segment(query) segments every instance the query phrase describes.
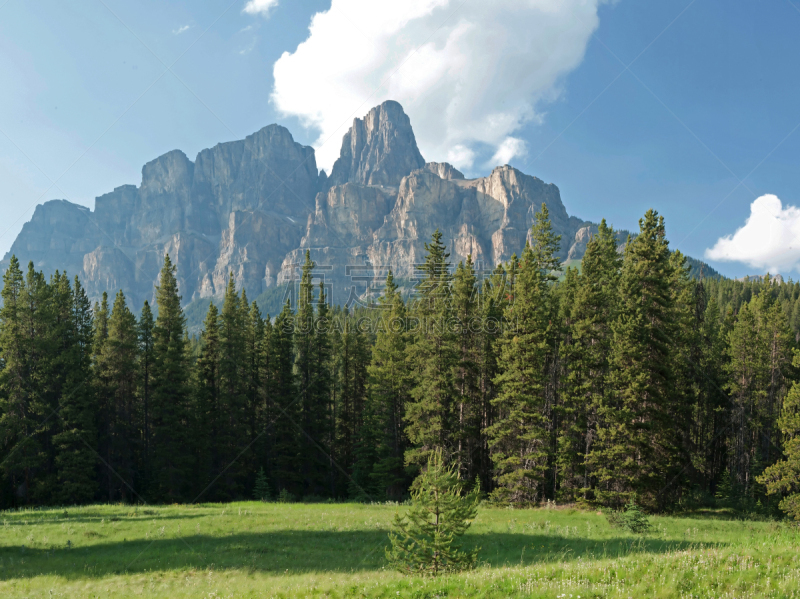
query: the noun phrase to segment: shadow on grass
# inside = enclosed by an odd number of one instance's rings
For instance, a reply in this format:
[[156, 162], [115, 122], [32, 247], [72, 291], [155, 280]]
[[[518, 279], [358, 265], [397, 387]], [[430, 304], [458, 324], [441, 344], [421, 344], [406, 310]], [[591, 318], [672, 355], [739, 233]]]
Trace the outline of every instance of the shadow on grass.
[[[73, 579], [101, 577], [105, 575], [195, 569], [239, 569], [276, 574], [293, 574], [313, 572], [349, 572], [378, 570], [385, 565], [384, 549], [388, 544], [387, 531], [318, 531], [283, 530], [261, 533], [239, 533], [226, 536], [192, 535], [174, 538], [90, 543], [85, 539], [78, 539], [72, 547], [0, 547], [0, 581], [47, 574]], [[467, 534], [465, 546], [481, 546], [480, 560], [494, 566], [570, 561], [578, 558], [593, 559], [612, 558], [644, 553], [654, 554], [683, 549], [717, 547], [721, 544], [669, 542], [646, 537], [593, 540], [532, 534], [504, 533]]]
[[4, 522], [4, 526], [11, 527], [19, 527], [34, 524], [45, 525], [79, 523], [97, 523], [103, 520], [107, 522], [138, 522], [150, 520], [189, 520], [208, 516], [200, 513], [192, 514], [184, 512], [145, 510], [126, 512], [116, 512], [112, 513], [100, 511], [94, 512], [83, 511], [66, 516], [49, 514], [43, 515], [32, 514], [28, 515], [15, 514], [4, 518], [0, 515], [0, 522]]

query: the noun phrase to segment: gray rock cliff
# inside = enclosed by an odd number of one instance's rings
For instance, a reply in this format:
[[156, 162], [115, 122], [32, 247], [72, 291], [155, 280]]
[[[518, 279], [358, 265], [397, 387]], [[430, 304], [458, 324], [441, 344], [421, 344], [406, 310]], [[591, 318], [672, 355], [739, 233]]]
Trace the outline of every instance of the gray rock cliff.
[[583, 253], [592, 225], [567, 214], [557, 187], [508, 166], [497, 167], [488, 176], [470, 180], [448, 163], [426, 163], [418, 149], [409, 118], [398, 103], [389, 101], [372, 109], [345, 134], [340, 155], [329, 176], [318, 172], [313, 149], [295, 142], [287, 129], [273, 124], [241, 140], [223, 143], [199, 153], [193, 163], [181, 150], [171, 151], [143, 166], [140, 186], [124, 185], [97, 198], [94, 211], [62, 200], [54, 200], [38, 206], [0, 265], [5, 268], [12, 253], [50, 274], [57, 269], [80, 276], [92, 299], [122, 288], [136, 311], [145, 299], [153, 300], [155, 283], [166, 252], [175, 261], [184, 304], [222, 294], [230, 272], [251, 299], [268, 289], [295, 280], [307, 249], [320, 267], [319, 272], [331, 283], [335, 301], [345, 301], [354, 281], [383, 278], [390, 267], [398, 278], [414, 278], [414, 264], [424, 260], [424, 246], [435, 229], [441, 229], [455, 264], [469, 255], [482, 267], [491, 268], [523, 248], [536, 210], [546, 203], [556, 232], [562, 235], [561, 259], [578, 259]]

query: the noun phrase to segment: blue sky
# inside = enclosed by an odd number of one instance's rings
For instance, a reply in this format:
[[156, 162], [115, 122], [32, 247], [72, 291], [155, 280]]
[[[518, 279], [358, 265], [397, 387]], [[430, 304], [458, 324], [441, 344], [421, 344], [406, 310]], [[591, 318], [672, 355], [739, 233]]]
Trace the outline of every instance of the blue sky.
[[[468, 156], [461, 165], [473, 177], [489, 172], [493, 156], [559, 186], [568, 212], [590, 221], [605, 217], [617, 227], [635, 229], [644, 210], [653, 206], [665, 216], [672, 246], [701, 259], [717, 243], [715, 256], [737, 261], [708, 260], [725, 275], [737, 276], [777, 267], [796, 278], [798, 257], [782, 250], [800, 228], [800, 212], [788, 208], [799, 203], [800, 113], [800, 4], [782, 0], [748, 4], [710, 0], [650, 2], [575, 3], [570, 12], [541, 19], [509, 3], [507, 20], [481, 17], [469, 2], [408, 0], [400, 10], [420, 9], [425, 15], [390, 16], [357, 9], [357, 0], [344, 0], [315, 31], [304, 55], [296, 48], [308, 39], [311, 18], [331, 7], [330, 1], [260, 1], [264, 11], [245, 12], [246, 1], [162, 2], [105, 0], [65, 2], [0, 0], [0, 255], [6, 252], [37, 203], [59, 197], [93, 207], [94, 197], [125, 183], [139, 183], [142, 164], [177, 147], [193, 158], [200, 149], [245, 136], [274, 121], [287, 126], [299, 142], [320, 145], [324, 163], [339, 147], [343, 125], [385, 97], [399, 94], [417, 128], [427, 160], [463, 156], [452, 149], [463, 147]], [[379, 67], [368, 61], [355, 68], [345, 45], [360, 36], [375, 50]], [[471, 51], [450, 52], [443, 36], [452, 41], [471, 13], [482, 26], [468, 35]], [[495, 132], [487, 131], [481, 116], [495, 111], [512, 119]], [[717, 241], [743, 227], [750, 216], [749, 228], [720, 246]], [[762, 201], [757, 212], [755, 199], [773, 193], [782, 203]], [[432, 40], [438, 53], [413, 52]], [[277, 88], [273, 72], [277, 60], [282, 68]], [[332, 93], [348, 102], [327, 105]], [[380, 94], [364, 93], [377, 80]], [[494, 32], [508, 30], [517, 27], [506, 40]], [[447, 71], [446, 78], [426, 75]], [[452, 120], [439, 124], [446, 112]]]

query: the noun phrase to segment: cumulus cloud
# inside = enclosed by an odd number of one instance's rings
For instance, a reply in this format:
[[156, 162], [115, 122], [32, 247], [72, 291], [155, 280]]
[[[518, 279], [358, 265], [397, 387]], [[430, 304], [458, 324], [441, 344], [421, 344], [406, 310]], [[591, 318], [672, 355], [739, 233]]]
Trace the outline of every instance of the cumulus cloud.
[[248, 0], [242, 12], [253, 15], [264, 15], [266, 16], [273, 7], [277, 6], [279, 0]]
[[189, 30], [192, 27], [189, 25], [185, 25], [173, 30], [172, 33], [175, 35], [179, 35]]
[[742, 262], [752, 267], [775, 273], [786, 272], [798, 267], [800, 260], [800, 211], [797, 207], [788, 205], [784, 208], [781, 201], [777, 196], [769, 194], [760, 197], [752, 202], [750, 214], [744, 225], [733, 234], [719, 239], [714, 246], [705, 251], [705, 257], [710, 260]]
[[507, 137], [499, 146], [487, 166], [501, 165], [509, 163], [514, 157], [526, 155], [527, 150], [526, 144], [522, 139], [511, 137]]
[[355, 116], [362, 117], [369, 108], [387, 99], [399, 100], [411, 118], [421, 150], [427, 160], [461, 160], [460, 168], [470, 168], [478, 152], [487, 149], [507, 161], [525, 148], [512, 134], [526, 123], [541, 118], [540, 105], [557, 99], [564, 76], [581, 63], [588, 41], [598, 25], [597, 9], [602, 0], [383, 0], [377, 10], [373, 0], [332, 0], [330, 9], [313, 16], [307, 39], [292, 52], [285, 52], [275, 64], [272, 101], [281, 114], [297, 116], [307, 126], [321, 132], [316, 144], [319, 166], [329, 167], [338, 155], [341, 137]]

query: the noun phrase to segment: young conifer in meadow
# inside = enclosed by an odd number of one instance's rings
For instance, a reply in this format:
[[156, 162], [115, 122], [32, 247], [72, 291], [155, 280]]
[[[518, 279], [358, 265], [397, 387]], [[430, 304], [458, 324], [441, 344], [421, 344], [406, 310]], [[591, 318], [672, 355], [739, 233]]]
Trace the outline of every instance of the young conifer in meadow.
[[395, 515], [393, 526], [394, 530], [389, 536], [392, 548], [386, 550], [386, 558], [392, 566], [404, 574], [436, 575], [470, 569], [476, 566], [479, 549], [463, 550], [459, 541], [477, 515], [479, 499], [479, 486], [465, 493], [466, 484], [459, 476], [456, 464], [446, 465], [441, 449], [435, 449], [429, 456], [426, 467], [413, 483], [411, 490], [411, 506], [405, 516]]

